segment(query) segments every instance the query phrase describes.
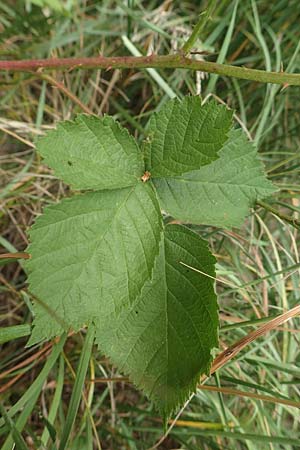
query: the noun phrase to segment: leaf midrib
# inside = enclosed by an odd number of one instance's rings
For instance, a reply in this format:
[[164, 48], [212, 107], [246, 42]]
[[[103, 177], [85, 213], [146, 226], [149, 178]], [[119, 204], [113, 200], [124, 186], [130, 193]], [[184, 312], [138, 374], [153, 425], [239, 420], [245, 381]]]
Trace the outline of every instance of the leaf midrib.
[[[258, 187], [254, 185], [250, 184], [240, 183], [235, 183], [223, 181], [219, 181], [219, 182], [212, 180], [213, 181], [203, 180], [185, 179], [181, 177], [163, 177], [167, 184], [170, 181], [174, 181], [182, 183], [191, 184], [198, 184], [202, 185], [207, 184], [219, 186], [220, 185], [225, 185], [232, 186], [240, 188], [256, 189], [260, 187], [258, 185]], [[260, 178], [259, 174], [258, 176], [253, 178], [250, 180], [255, 180], [256, 178]], [[270, 186], [270, 189], [273, 193], [273, 190]], [[263, 189], [267, 190], [266, 188]], [[154, 179], [155, 180], [156, 176]]]

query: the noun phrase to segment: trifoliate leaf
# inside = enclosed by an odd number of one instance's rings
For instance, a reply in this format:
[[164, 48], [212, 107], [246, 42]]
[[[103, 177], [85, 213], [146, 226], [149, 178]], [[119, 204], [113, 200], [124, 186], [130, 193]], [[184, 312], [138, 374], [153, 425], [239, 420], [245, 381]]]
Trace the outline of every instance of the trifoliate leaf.
[[99, 190], [120, 188], [134, 185], [144, 172], [144, 165], [141, 152], [134, 138], [123, 128], [109, 116], [102, 118], [81, 114], [73, 121], [65, 121], [59, 123], [56, 130], [52, 130], [38, 141], [37, 149], [44, 159], [45, 163], [54, 169], [56, 175], [74, 188], [82, 190], [89, 189]]
[[77, 189], [96, 191], [78, 195], [46, 208], [30, 231], [31, 244], [28, 249], [32, 259], [26, 261], [30, 291], [35, 295], [35, 313], [34, 328], [29, 345], [60, 334], [65, 330], [76, 330], [94, 321], [96, 325], [99, 346], [121, 370], [128, 374], [137, 386], [144, 390], [155, 403], [165, 418], [186, 400], [195, 388], [201, 374], [209, 371], [212, 347], [217, 346], [217, 304], [214, 289], [214, 258], [199, 236], [183, 226], [169, 225], [163, 230], [160, 208], [155, 190], [159, 195], [162, 208], [179, 220], [188, 222], [225, 226], [239, 225], [256, 199], [269, 195], [275, 190], [272, 184], [266, 179], [254, 148], [240, 131], [230, 132], [232, 112], [211, 102], [202, 107], [199, 97], [187, 97], [181, 102], [174, 100], [165, 105], [159, 113], [152, 117], [149, 129], [150, 149], [145, 168], [141, 153], [133, 137], [110, 117], [100, 119], [93, 116], [79, 115], [74, 122], [63, 122], [38, 142], [38, 149], [47, 164], [55, 170], [55, 174]]
[[158, 178], [153, 180], [163, 209], [177, 219], [188, 223], [205, 224], [224, 227], [240, 226], [245, 218], [249, 213], [249, 209], [258, 199], [268, 196], [277, 190], [266, 177], [262, 165], [257, 156], [257, 151], [254, 145], [249, 141], [241, 130], [232, 130], [228, 140], [221, 150], [219, 159], [209, 165], [177, 177]]
[[30, 344], [59, 335], [65, 329], [77, 330], [96, 316], [100, 316], [113, 309], [117, 314], [125, 305], [129, 306], [139, 295], [142, 287], [151, 276], [155, 259], [158, 253], [162, 227], [160, 210], [152, 185], [138, 182], [135, 186], [118, 190], [87, 193], [75, 196], [45, 209], [44, 214], [37, 219], [30, 232], [31, 243], [28, 250], [32, 258], [25, 263], [30, 290], [38, 299], [35, 305], [36, 318]]
[[[215, 277], [214, 265], [215, 259], [208, 250], [207, 243], [196, 234], [183, 226], [168, 224], [161, 242], [159, 256], [156, 261], [152, 280], [147, 282], [140, 296], [130, 308], [123, 310], [118, 317], [113, 313], [107, 316], [99, 316], [96, 322], [96, 338], [100, 348], [122, 372], [129, 375], [132, 381], [152, 399], [164, 417], [168, 416], [180, 405], [184, 402], [195, 389], [201, 375], [209, 372], [211, 360], [211, 350], [218, 345], [217, 330], [218, 326], [217, 303], [214, 287], [214, 280], [210, 277]], [[182, 263], [189, 265], [208, 275], [207, 276], [192, 270]]]
[[193, 170], [198, 169], [204, 165], [209, 164], [218, 158], [218, 153], [227, 139], [227, 134], [232, 124], [232, 111], [221, 105], [217, 105], [214, 101], [201, 106], [201, 99], [196, 96], [188, 96], [182, 101], [175, 99], [166, 103], [160, 111], [151, 117], [148, 130], [151, 143], [148, 152], [149, 153], [147, 170], [151, 173], [152, 177], [162, 177], [177, 176]]

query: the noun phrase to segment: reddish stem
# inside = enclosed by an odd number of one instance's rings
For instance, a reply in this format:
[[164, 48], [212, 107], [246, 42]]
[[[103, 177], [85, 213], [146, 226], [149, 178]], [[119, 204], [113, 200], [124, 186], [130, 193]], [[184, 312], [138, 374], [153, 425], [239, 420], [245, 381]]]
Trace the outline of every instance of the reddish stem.
[[143, 69], [147, 68], [180, 69], [196, 70], [209, 73], [214, 73], [219, 75], [251, 80], [258, 82], [300, 86], [300, 74], [291, 74], [283, 72], [271, 72], [243, 67], [221, 64], [205, 61], [196, 60], [183, 54], [174, 54], [172, 55], [155, 55], [136, 57], [132, 56], [112, 57], [106, 57], [102, 56], [81, 58], [64, 58], [40, 59], [9, 61], [0, 60], [0, 71], [23, 72], [42, 72], [49, 69], [62, 70], [85, 69]]

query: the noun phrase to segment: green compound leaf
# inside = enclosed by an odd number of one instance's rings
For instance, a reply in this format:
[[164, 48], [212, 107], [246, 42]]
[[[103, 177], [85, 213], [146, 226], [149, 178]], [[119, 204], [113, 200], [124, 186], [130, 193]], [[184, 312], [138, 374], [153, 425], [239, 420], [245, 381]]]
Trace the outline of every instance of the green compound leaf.
[[[166, 418], [194, 392], [201, 374], [209, 372], [211, 361], [211, 350], [218, 345], [217, 331], [218, 327], [217, 301], [214, 289], [214, 281], [211, 277], [215, 277], [214, 263], [215, 259], [208, 249], [207, 243], [196, 234], [183, 226], [175, 225], [168, 225], [165, 230], [164, 237], [161, 242], [159, 256], [156, 261], [152, 280], [146, 283], [140, 296], [130, 308], [125, 310], [117, 317], [113, 313], [108, 316], [100, 316], [96, 322], [96, 338], [100, 348], [120, 370], [129, 375], [133, 382], [152, 399], [162, 414]], [[194, 267], [209, 276], [203, 275], [192, 270], [181, 263]]]
[[156, 196], [151, 184], [138, 182], [135, 186], [118, 190], [89, 193], [78, 195], [46, 208], [43, 215], [39, 217], [30, 232], [30, 243], [28, 250], [32, 257], [24, 264], [27, 271], [30, 291], [40, 300], [35, 305], [36, 317], [34, 321], [35, 326], [29, 344], [61, 334], [64, 329], [78, 330], [97, 316], [113, 310], [117, 313], [125, 306], [134, 302], [144, 284], [151, 276], [155, 259], [158, 253], [162, 227], [162, 220]]
[[241, 130], [232, 130], [226, 143], [221, 150], [219, 159], [209, 165], [185, 174], [179, 177], [167, 178], [162, 179], [158, 178], [153, 180], [163, 209], [177, 219], [189, 223], [203, 224], [224, 227], [240, 226], [245, 218], [249, 213], [249, 208], [253, 206], [256, 200], [270, 195], [277, 190], [266, 177], [261, 163], [257, 157], [257, 150]]
[[232, 112], [225, 107], [212, 102], [202, 105], [200, 97], [196, 97], [187, 96], [182, 102], [176, 99], [167, 102], [159, 112], [153, 115], [150, 121], [148, 130], [151, 143], [148, 151], [149, 155], [147, 170], [151, 173], [152, 177], [162, 177], [177, 176], [190, 171], [198, 169], [203, 166], [210, 163], [218, 158], [218, 153], [227, 139], [228, 132], [232, 125]]
[[95, 323], [98, 347], [153, 400], [165, 418], [184, 402], [194, 390], [201, 374], [208, 372], [211, 364], [211, 350], [218, 345], [217, 299], [214, 290], [214, 259], [203, 240], [196, 234], [183, 226], [169, 225], [163, 230], [161, 207], [177, 219], [185, 222], [227, 226], [239, 225], [257, 199], [270, 195], [275, 189], [266, 178], [253, 146], [240, 131], [230, 131], [232, 113], [213, 102], [202, 106], [199, 97], [187, 97], [181, 102], [174, 100], [166, 104], [150, 121], [150, 142], [146, 168], [151, 174], [151, 181], [145, 170], [142, 154], [133, 137], [110, 117], [99, 118], [80, 114], [73, 122], [62, 122], [38, 142], [38, 150], [55, 174], [76, 189], [95, 191], [76, 195], [46, 208], [31, 229], [28, 252], [32, 255], [25, 263], [30, 289], [35, 298], [35, 313], [34, 326], [29, 345], [51, 338], [71, 329], [77, 332], [82, 326]]
[[38, 141], [38, 150], [47, 165], [54, 169], [56, 175], [75, 189], [85, 190], [90, 189], [98, 190], [107, 189], [113, 189], [131, 186], [143, 175], [144, 169], [142, 154], [134, 138], [128, 132], [109, 116], [102, 118], [81, 114], [73, 121], [58, 122], [57, 129], [50, 132]]

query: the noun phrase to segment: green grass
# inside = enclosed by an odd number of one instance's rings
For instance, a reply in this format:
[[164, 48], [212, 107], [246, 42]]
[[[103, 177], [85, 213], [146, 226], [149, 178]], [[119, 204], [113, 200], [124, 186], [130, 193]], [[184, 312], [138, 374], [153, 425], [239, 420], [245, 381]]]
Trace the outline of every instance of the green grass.
[[[218, 261], [217, 287], [220, 304], [220, 347], [233, 344], [266, 320], [300, 303], [299, 229], [282, 216], [299, 219], [300, 124], [299, 89], [295, 87], [284, 88], [178, 70], [100, 71], [49, 73], [95, 114], [111, 113], [142, 141], [149, 116], [170, 97], [191, 94], [213, 95], [236, 110], [236, 126], [242, 125], [257, 143], [270, 178], [281, 190], [266, 202], [276, 213], [257, 205], [241, 230], [224, 230], [200, 226], [194, 228], [208, 238]], [[0, 267], [0, 392], [3, 417], [0, 421], [0, 444], [4, 450], [11, 449], [13, 440], [22, 448], [77, 449], [148, 449], [163, 436], [162, 423], [149, 401], [115, 370], [97, 348], [90, 349], [90, 339], [85, 330], [53, 345], [45, 344], [25, 349], [29, 325], [32, 321], [31, 300], [21, 262], [3, 260]], [[32, 1], [3, 0], [0, 4], [0, 59], [9, 59], [104, 55], [146, 54], [152, 52], [164, 54], [181, 49], [207, 2], [110, 1], [65, 1], [61, 10], [55, 8], [56, 1], [47, 0], [48, 8], [41, 8]], [[0, 253], [25, 250], [27, 243], [26, 231], [44, 206], [68, 194], [68, 190], [40, 161], [34, 150], [35, 140], [58, 120], [72, 117], [81, 110], [79, 104], [35, 74], [0, 74]], [[299, 412], [296, 407], [249, 397], [199, 390], [180, 415], [181, 425], [175, 425], [159, 448], [206, 449], [292, 450], [300, 447]], [[261, 69], [300, 72], [299, 31], [300, 8], [297, 0], [255, 1], [222, 0], [218, 2], [212, 19], [206, 22], [194, 49], [208, 53], [205, 59]], [[274, 397], [300, 401], [299, 318], [295, 318], [279, 328], [253, 342], [209, 380], [209, 384]], [[82, 393], [85, 370], [87, 375]]]

